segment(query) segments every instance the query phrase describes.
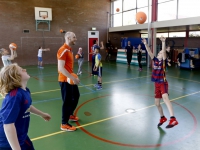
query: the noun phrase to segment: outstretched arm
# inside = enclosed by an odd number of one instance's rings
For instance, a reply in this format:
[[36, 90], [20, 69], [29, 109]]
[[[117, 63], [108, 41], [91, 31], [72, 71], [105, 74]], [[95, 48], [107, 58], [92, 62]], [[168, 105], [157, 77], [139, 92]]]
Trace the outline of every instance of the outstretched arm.
[[17, 57], [17, 54], [15, 54], [16, 52], [16, 50], [14, 50], [11, 48], [10, 47], [11, 55], [8, 59], [9, 60], [15, 60], [13, 59]]
[[165, 42], [166, 38], [164, 37], [160, 37], [160, 39], [162, 42], [162, 46], [163, 56], [163, 60], [166, 60], [166, 49]]
[[14, 54], [14, 58], [18, 57], [17, 56], [17, 53], [15, 49]]
[[149, 47], [145, 38], [144, 39], [143, 37], [142, 42], [145, 46], [148, 53], [152, 60], [154, 57], [154, 55]]
[[100, 49], [104, 49], [103, 41], [101, 41], [101, 45]]
[[52, 118], [51, 117], [50, 115], [39, 110], [33, 106], [31, 104], [30, 108], [30, 112], [37, 115], [41, 117], [46, 121], [48, 121]]

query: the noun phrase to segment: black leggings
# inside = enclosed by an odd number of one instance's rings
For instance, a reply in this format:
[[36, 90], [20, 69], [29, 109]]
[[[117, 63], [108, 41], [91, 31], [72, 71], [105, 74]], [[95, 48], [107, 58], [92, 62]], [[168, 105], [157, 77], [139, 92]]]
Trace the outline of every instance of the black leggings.
[[129, 65], [130, 65], [132, 58], [132, 53], [127, 53], [127, 61]]
[[138, 62], [139, 68], [142, 68], [142, 64], [141, 63], [142, 57], [140, 56], [138, 56]]
[[70, 85], [69, 83], [65, 82], [59, 82], [61, 89], [61, 93], [63, 102], [62, 109], [62, 124], [68, 124], [69, 119], [70, 115], [73, 115], [75, 109], [76, 109], [79, 99], [80, 95], [79, 90], [77, 85]]

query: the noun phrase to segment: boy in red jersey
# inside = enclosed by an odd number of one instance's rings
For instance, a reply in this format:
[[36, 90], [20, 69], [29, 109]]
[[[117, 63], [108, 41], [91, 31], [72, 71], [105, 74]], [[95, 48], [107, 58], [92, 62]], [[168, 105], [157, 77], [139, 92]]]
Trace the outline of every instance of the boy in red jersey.
[[157, 107], [161, 117], [158, 126], [159, 128], [165, 121], [166, 123], [167, 119], [164, 115], [162, 107], [160, 104], [161, 97], [167, 106], [168, 109], [171, 117], [170, 116], [170, 121], [166, 128], [171, 128], [178, 124], [178, 122], [174, 116], [174, 113], [173, 108], [168, 96], [168, 83], [166, 79], [166, 67], [167, 59], [166, 55], [165, 42], [166, 38], [162, 37], [160, 39], [162, 42], [162, 49], [158, 54], [156, 58], [151, 51], [151, 50], [147, 44], [147, 43], [146, 39], [142, 39], [143, 44], [144, 44], [149, 55], [153, 61], [154, 62], [154, 66], [153, 67], [151, 81], [155, 82], [155, 104]]

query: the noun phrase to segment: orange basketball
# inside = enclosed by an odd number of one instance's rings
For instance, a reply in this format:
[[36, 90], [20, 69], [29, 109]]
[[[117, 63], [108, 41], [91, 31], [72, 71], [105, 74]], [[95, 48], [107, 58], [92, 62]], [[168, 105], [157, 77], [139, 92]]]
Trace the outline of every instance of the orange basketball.
[[[75, 85], [74, 81], [70, 78], [67, 77], [67, 82], [71, 85]], [[78, 77], [75, 73], [71, 73], [71, 76], [72, 74], [75, 78], [79, 78]]]
[[79, 59], [80, 56], [77, 54], [75, 55], [75, 59]]
[[145, 13], [143, 12], [138, 12], [136, 15], [136, 21], [140, 24], [142, 24], [146, 21], [147, 17]]
[[118, 8], [117, 7], [116, 12], [119, 12], [121, 10]]
[[11, 43], [9, 46], [9, 48], [13, 48], [11, 49], [15, 50], [17, 49], [17, 45], [15, 43]]
[[64, 30], [60, 29], [60, 33], [63, 33], [63, 31]]

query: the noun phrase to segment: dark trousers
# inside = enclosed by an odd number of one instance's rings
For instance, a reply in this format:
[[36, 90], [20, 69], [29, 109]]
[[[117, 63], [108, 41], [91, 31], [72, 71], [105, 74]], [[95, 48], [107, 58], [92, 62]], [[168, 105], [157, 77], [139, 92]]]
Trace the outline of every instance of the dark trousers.
[[[27, 137], [23, 145], [19, 147], [21, 147], [21, 150], [35, 150], [31, 141], [29, 137], [27, 135]], [[4, 148], [0, 147], [0, 150], [12, 150], [12, 148]]]
[[132, 58], [132, 53], [127, 53], [127, 63], [130, 65]]
[[142, 61], [142, 56], [138, 56], [138, 60], [139, 68], [142, 68], [141, 59]]
[[69, 119], [70, 115], [73, 115], [75, 109], [76, 109], [79, 99], [80, 95], [79, 90], [77, 85], [70, 85], [69, 83], [65, 82], [59, 82], [61, 89], [61, 93], [63, 102], [62, 109], [62, 124], [68, 124]]
[[95, 58], [96, 54], [92, 56], [92, 74], [95, 75], [97, 74], [95, 70], [94, 72], [93, 69], [95, 65]]

